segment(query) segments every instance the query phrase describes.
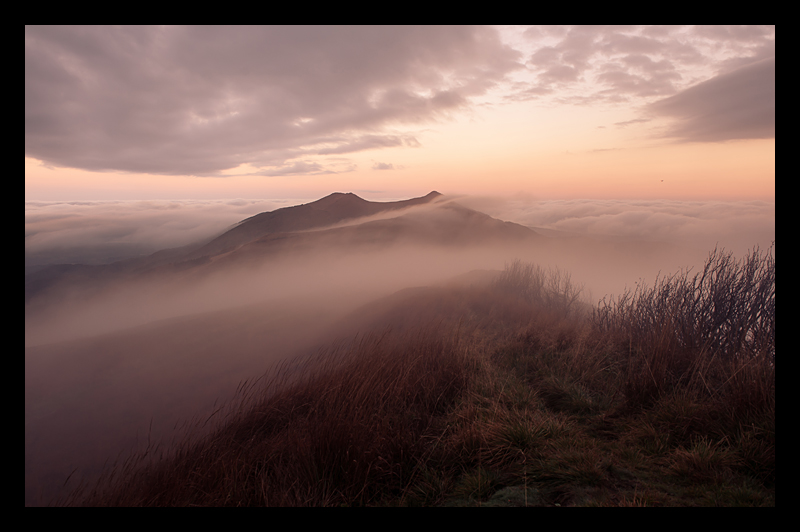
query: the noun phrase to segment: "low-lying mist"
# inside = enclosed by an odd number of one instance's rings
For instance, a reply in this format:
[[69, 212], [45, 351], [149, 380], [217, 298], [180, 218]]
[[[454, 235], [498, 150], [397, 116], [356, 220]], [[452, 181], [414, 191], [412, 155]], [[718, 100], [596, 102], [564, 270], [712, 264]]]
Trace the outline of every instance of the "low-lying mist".
[[99, 293], [87, 293], [84, 286], [60, 288], [57, 294], [50, 295], [26, 316], [26, 345], [34, 345], [107, 333], [168, 318], [233, 308], [260, 303], [271, 303], [277, 307], [298, 305], [346, 312], [370, 300], [410, 286], [427, 285], [470, 270], [502, 268], [505, 260], [512, 258], [510, 250], [486, 246], [447, 250], [429, 246], [400, 245], [379, 251], [328, 249], [272, 259], [260, 265], [231, 265], [207, 274], [190, 273], [186, 276], [173, 272], [111, 282]]
[[81, 202], [25, 201], [25, 233], [26, 273], [44, 265], [60, 263], [103, 264], [152, 253], [161, 249], [181, 246], [208, 239], [248, 216], [293, 204], [283, 201], [233, 199], [214, 201], [207, 200], [137, 201], [87, 201]]
[[[359, 321], [350, 319], [348, 330], [338, 329], [345, 318], [362, 306], [406, 288], [440, 284], [474, 270], [499, 270], [516, 259], [569, 272], [573, 283], [583, 286], [583, 301], [590, 304], [640, 282], [652, 282], [656, 276], [702, 265], [711, 250], [709, 236], [717, 227], [720, 243], [767, 247], [774, 239], [774, 204], [743, 204], [740, 211], [749, 229], [731, 223], [737, 211], [732, 204], [705, 211], [698, 204], [666, 207], [666, 203], [635, 206], [636, 215], [622, 212], [623, 201], [611, 206], [588, 202], [580, 210], [573, 204], [542, 203], [527, 207], [477, 198], [460, 198], [456, 201], [503, 220], [541, 228], [538, 235], [518, 239], [520, 228], [461, 210], [438, 210], [432, 206], [419, 207], [296, 234], [274, 234], [237, 249], [180, 264], [161, 264], [143, 269], [122, 266], [61, 280], [54, 288], [35, 295], [26, 305], [26, 504], [45, 503], [74, 468], [91, 477], [106, 459], [151, 437], [168, 437], [177, 423], [204, 412], [233, 393], [241, 380], [257, 377], [281, 359], [311, 352], [324, 343], [358, 332]], [[39, 205], [35, 215], [26, 216], [26, 255], [66, 257], [71, 249], [101, 249], [126, 244], [136, 251], [206, 241], [237, 221], [252, 215], [255, 204], [207, 203], [193, 209], [175, 207], [134, 205], [126, 216], [123, 206], [74, 206], [58, 205], [57, 213]], [[113, 232], [101, 226], [127, 218], [130, 231]], [[654, 229], [661, 218], [665, 228]]]
[[[290, 200], [255, 200], [233, 199], [213, 201], [184, 200], [158, 201], [26, 202], [26, 262], [36, 265], [62, 263], [100, 264], [153, 252], [164, 248], [181, 246], [208, 239], [236, 223], [254, 214], [296, 204]], [[560, 232], [562, 237], [578, 235], [667, 242], [708, 252], [717, 244], [740, 255], [756, 244], [766, 248], [775, 238], [775, 201], [576, 200], [538, 200], [528, 197], [451, 196], [455, 201], [496, 218], [536, 228]]]
[[[349, 238], [332, 239], [324, 243], [313, 240], [244, 260], [224, 256], [214, 257], [209, 271], [153, 271], [146, 274], [121, 276], [103, 283], [102, 288], [84, 282], [73, 287], [68, 284], [32, 302], [26, 310], [26, 345], [34, 345], [107, 333], [163, 319], [265, 302], [277, 305], [308, 303], [316, 307], [348, 311], [363, 303], [409, 286], [427, 285], [476, 269], [502, 269], [505, 263], [518, 259], [567, 270], [584, 285], [586, 297], [596, 299], [619, 292], [640, 280], [652, 281], [659, 272], [666, 273], [700, 265], [712, 248], [701, 248], [692, 240], [684, 244], [635, 238], [619, 238], [551, 233], [532, 244], [450, 243], [414, 243], [401, 241], [385, 245], [380, 242], [354, 242]], [[433, 234], [437, 218], [427, 219]]]
[[718, 245], [740, 256], [756, 245], [766, 249], [775, 239], [775, 201], [724, 201], [702, 200], [687, 201], [669, 200], [610, 200], [588, 199], [560, 200], [538, 200], [528, 197], [483, 197], [471, 196], [457, 199], [460, 203], [495, 217], [516, 222], [533, 228], [550, 230], [561, 236], [585, 236], [616, 239], [667, 243], [686, 248], [700, 249], [705, 254]]

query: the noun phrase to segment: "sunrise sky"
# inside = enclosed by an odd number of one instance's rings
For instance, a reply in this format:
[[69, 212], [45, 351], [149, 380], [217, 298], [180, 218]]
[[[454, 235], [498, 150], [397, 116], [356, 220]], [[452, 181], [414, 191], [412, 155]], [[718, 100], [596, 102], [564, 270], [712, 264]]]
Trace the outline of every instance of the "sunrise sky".
[[417, 27], [28, 27], [25, 33], [25, 201], [263, 198], [317, 198], [335, 191], [352, 191], [372, 201], [417, 196], [434, 189], [443, 193], [534, 197], [540, 199], [775, 199], [775, 26]]

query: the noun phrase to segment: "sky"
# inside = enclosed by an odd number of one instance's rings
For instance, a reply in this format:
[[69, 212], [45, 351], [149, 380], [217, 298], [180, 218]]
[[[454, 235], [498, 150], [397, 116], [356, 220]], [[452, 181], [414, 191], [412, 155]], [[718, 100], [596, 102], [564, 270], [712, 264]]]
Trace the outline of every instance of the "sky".
[[[341, 192], [352, 192], [372, 201], [407, 199], [436, 190], [447, 195], [470, 197], [473, 205], [493, 205], [503, 219], [560, 229], [621, 227], [621, 221], [648, 218], [629, 227], [678, 227], [690, 220], [716, 219], [709, 227], [743, 219], [758, 210], [758, 225], [774, 226], [775, 166], [775, 26], [665, 26], [181, 27], [25, 27], [25, 168], [26, 242], [47, 221], [92, 227], [96, 233], [151, 232], [163, 241], [182, 240], [220, 229], [248, 215]], [[127, 219], [145, 220], [147, 229], [118, 228]]]

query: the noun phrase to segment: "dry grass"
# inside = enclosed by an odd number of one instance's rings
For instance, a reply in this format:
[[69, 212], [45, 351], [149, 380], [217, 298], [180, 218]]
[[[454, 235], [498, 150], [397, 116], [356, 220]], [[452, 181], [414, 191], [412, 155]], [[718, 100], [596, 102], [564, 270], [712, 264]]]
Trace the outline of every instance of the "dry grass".
[[592, 318], [597, 329], [613, 334], [617, 339], [628, 344], [626, 395], [632, 405], [649, 404], [676, 386], [700, 387], [711, 396], [729, 396], [739, 398], [737, 408], [749, 408], [754, 399], [760, 405], [774, 395], [775, 331], [775, 262], [771, 247], [766, 253], [756, 249], [739, 261], [729, 253], [715, 249], [709, 256], [702, 271], [692, 276], [686, 271], [658, 279], [651, 288], [638, 283], [636, 288], [608, 301], [601, 301]]
[[426, 442], [435, 437], [434, 420], [458, 400], [473, 370], [458, 342], [434, 331], [400, 339], [388, 333], [365, 337], [349, 345], [335, 347], [306, 362], [275, 373], [268, 384], [243, 388], [237, 406], [229, 410], [219, 429], [199, 441], [187, 440], [164, 461], [140, 462], [125, 472], [125, 480], [102, 483], [80, 501], [87, 505], [314, 505], [369, 504], [388, 496], [397, 496], [408, 483], [426, 449]]
[[315, 357], [278, 368], [263, 380], [241, 388], [238, 401], [212, 415], [213, 431], [203, 427], [163, 451], [153, 445], [111, 470], [100, 483], [77, 490], [62, 504], [80, 505], [261, 506], [421, 505], [474, 506], [654, 506], [717, 505], [774, 506], [774, 351], [774, 257], [755, 251], [740, 261], [715, 249], [701, 274], [679, 273], [601, 304], [589, 315], [580, 302], [580, 292], [563, 273], [514, 261], [489, 289], [466, 289], [437, 296], [438, 308], [422, 294], [417, 307], [405, 300], [406, 312], [431, 322], [427, 308], [450, 309], [435, 328], [414, 325], [399, 333], [368, 335], [330, 348]]

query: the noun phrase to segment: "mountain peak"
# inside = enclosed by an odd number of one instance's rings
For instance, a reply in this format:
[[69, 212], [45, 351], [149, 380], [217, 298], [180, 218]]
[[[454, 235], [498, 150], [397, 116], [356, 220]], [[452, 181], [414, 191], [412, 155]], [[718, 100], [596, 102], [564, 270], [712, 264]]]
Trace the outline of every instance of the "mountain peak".
[[335, 192], [308, 204], [315, 207], [324, 209], [334, 204], [342, 201], [353, 204], [360, 203], [371, 203], [351, 192], [344, 193], [340, 192]]
[[196, 258], [212, 254], [241, 245], [269, 234], [281, 232], [290, 232], [313, 229], [331, 225], [347, 220], [373, 215], [378, 213], [427, 203], [442, 194], [433, 191], [425, 196], [408, 200], [389, 202], [372, 202], [364, 199], [351, 192], [335, 192], [311, 203], [278, 209], [274, 211], [261, 213], [244, 220], [222, 235], [193, 252], [189, 257]]

